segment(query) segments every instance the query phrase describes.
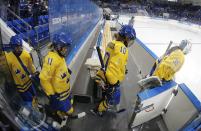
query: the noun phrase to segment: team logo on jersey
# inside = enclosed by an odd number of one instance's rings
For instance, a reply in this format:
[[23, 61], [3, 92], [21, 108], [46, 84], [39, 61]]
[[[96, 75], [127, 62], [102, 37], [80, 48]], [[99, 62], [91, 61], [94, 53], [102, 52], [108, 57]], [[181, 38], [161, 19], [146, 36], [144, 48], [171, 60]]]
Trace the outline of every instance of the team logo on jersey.
[[48, 58], [48, 64], [51, 65], [53, 60], [52, 58]]
[[23, 79], [27, 76], [23, 74], [22, 74], [21, 77], [21, 79]]
[[173, 62], [175, 66], [179, 64], [179, 60], [177, 59], [176, 58]]
[[17, 74], [21, 73], [20, 72], [20, 70], [18, 69], [14, 72]]
[[66, 81], [67, 84], [70, 80], [69, 77]]
[[62, 80], [63, 79], [68, 75], [65, 73], [63, 73], [61, 76]]

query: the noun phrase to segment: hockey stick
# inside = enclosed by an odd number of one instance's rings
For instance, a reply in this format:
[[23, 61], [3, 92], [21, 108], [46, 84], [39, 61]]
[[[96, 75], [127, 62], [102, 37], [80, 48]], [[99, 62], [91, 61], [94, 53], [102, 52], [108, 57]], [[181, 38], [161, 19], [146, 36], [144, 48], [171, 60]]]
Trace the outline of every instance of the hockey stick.
[[84, 112], [80, 113], [76, 114], [78, 115], [73, 115], [63, 116], [62, 118], [57, 115], [52, 115], [54, 114], [48, 115], [47, 120], [48, 122], [48, 119], [50, 124], [50, 117], [52, 120], [51, 124], [52, 122], [52, 127], [59, 130], [67, 125], [68, 120], [73, 119], [78, 119], [83, 117], [87, 114]]
[[[162, 60], [167, 54], [173, 43], [173, 41], [170, 41], [170, 42], [167, 48], [166, 49], [165, 53], [159, 58], [158, 59], [160, 64], [160, 60]], [[156, 62], [155, 62], [151, 70], [149, 75], [151, 76], [153, 74], [157, 67], [155, 66], [157, 65]]]
[[[117, 114], [127, 111], [125, 110], [127, 109], [123, 108], [121, 109], [116, 111], [116, 110], [109, 109], [105, 112], [109, 112]], [[91, 114], [90, 110], [89, 113]], [[93, 114], [94, 114], [94, 113], [93, 112]]]
[[124, 108], [123, 108], [119, 110], [114, 113], [121, 113], [127, 110]]
[[83, 112], [79, 113], [75, 115], [69, 115], [68, 117], [72, 119], [78, 119], [83, 117], [86, 116], [86, 112]]
[[168, 51], [171, 47], [173, 43], [173, 41], [170, 41], [170, 42], [165, 52], [165, 54], [164, 52], [162, 59], [166, 54], [167, 56]]
[[96, 47], [99, 59], [101, 66], [105, 73], [105, 67], [104, 62], [102, 56], [101, 51], [99, 46]]
[[[54, 119], [54, 118], [59, 119], [60, 119], [58, 115], [56, 114], [54, 114], [52, 113], [56, 111], [50, 108], [49, 109], [49, 105], [44, 105], [44, 107], [46, 114]], [[78, 119], [84, 117], [86, 114], [86, 112], [82, 112], [74, 115], [67, 115], [68, 118], [73, 119]]]

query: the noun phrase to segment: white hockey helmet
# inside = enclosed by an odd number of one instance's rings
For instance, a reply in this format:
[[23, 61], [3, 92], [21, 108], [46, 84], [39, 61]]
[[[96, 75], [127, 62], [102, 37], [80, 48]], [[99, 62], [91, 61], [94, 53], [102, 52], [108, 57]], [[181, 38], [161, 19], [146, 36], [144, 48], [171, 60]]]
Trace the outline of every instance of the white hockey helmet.
[[183, 39], [179, 45], [180, 49], [182, 50], [184, 54], [188, 54], [191, 50], [192, 46], [192, 43], [188, 40], [185, 39], [184, 41]]

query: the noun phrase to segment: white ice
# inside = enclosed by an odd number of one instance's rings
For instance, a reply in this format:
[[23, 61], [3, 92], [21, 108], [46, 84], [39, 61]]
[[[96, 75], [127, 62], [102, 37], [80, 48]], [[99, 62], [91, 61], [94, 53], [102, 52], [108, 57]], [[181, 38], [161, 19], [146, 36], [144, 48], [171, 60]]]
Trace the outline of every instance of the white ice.
[[[167, 20], [151, 18], [147, 17], [137, 16], [135, 19], [134, 27], [136, 31], [137, 35], [137, 37], [151, 49], [157, 56], [161, 56], [165, 51], [171, 39], [175, 44], [181, 43], [179, 42], [183, 39], [189, 39], [193, 44], [191, 53], [187, 54], [185, 58], [185, 62], [183, 66], [180, 71], [176, 74], [175, 81], [178, 83], [185, 83], [198, 99], [201, 101], [201, 69], [200, 71], [201, 63], [201, 27], [196, 25], [191, 24], [182, 22], [183, 23], [173, 20]], [[124, 24], [128, 23], [129, 19], [128, 16], [121, 16], [119, 20], [120, 23], [124, 23]]]

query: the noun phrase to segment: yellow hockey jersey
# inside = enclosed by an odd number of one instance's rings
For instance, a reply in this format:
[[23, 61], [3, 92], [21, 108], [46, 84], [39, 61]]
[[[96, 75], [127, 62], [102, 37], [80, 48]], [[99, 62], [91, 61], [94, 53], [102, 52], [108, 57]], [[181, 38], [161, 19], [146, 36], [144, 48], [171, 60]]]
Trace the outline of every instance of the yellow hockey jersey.
[[179, 71], [182, 66], [184, 62], [184, 53], [179, 49], [178, 49], [174, 51], [168, 55], [163, 58], [159, 64], [157, 64], [156, 69], [153, 74], [154, 76], [158, 76], [161, 80], [165, 80], [168, 81], [173, 79], [175, 73]]
[[41, 84], [45, 91], [47, 95], [53, 95], [58, 94], [64, 99], [68, 97], [70, 92], [70, 74], [69, 74], [65, 59], [65, 58], [58, 56], [60, 55], [56, 52], [50, 51], [47, 56], [46, 56], [44, 61], [43, 68], [42, 69], [39, 77], [40, 77]]
[[[30, 87], [32, 83], [31, 80], [28, 75], [24, 70], [17, 58], [14, 54], [13, 52], [8, 52], [10, 53], [5, 53], [8, 65], [11, 73], [15, 82], [17, 88], [19, 92], [25, 92]], [[23, 50], [20, 56], [19, 56], [21, 60], [26, 67], [30, 74], [35, 73], [35, 71], [36, 71], [34, 66], [33, 63], [32, 59], [30, 55], [27, 51]]]
[[106, 70], [106, 75], [105, 73], [108, 82], [113, 85], [114, 84], [118, 82], [118, 81], [121, 82], [124, 80], [126, 67], [128, 58], [128, 50], [126, 46], [120, 41], [115, 41], [115, 40], [108, 44], [108, 45], [106, 49], [105, 57], [104, 58], [104, 62]]

